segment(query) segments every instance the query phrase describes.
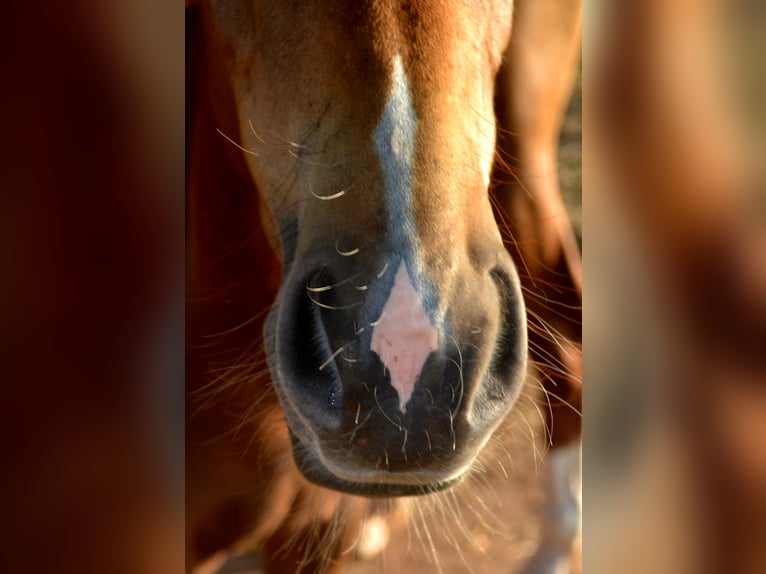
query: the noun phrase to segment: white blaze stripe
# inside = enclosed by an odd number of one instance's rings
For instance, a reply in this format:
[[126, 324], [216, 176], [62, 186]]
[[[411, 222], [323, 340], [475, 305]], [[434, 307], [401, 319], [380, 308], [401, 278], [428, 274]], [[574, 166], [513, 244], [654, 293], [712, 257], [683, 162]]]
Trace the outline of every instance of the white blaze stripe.
[[412, 174], [415, 149], [417, 117], [413, 105], [408, 81], [402, 65], [401, 57], [398, 53], [394, 59], [391, 91], [380, 119], [373, 133], [374, 143], [379, 156], [383, 173], [389, 219], [389, 228], [392, 232], [393, 241], [401, 244], [394, 247], [402, 249], [413, 248], [415, 232], [412, 210]]
[[[424, 305], [424, 292], [419, 293], [412, 278], [422, 287], [427, 278], [418, 273], [420, 247], [418, 231], [413, 211], [413, 166], [416, 147], [418, 120], [401, 57], [398, 53], [393, 60], [390, 92], [378, 123], [373, 133], [373, 140], [380, 160], [386, 197], [385, 204], [388, 217], [388, 246], [401, 261], [379, 321], [372, 324], [373, 328], [370, 348], [379, 356], [390, 376], [390, 381], [399, 396], [399, 410], [404, 413], [428, 356], [438, 348], [438, 334], [431, 323]], [[492, 153], [481, 154], [482, 168], [488, 185]], [[483, 140], [493, 141], [493, 133]]]
[[396, 255], [402, 258], [380, 319], [373, 327], [370, 349], [377, 353], [389, 374], [391, 383], [399, 396], [399, 410], [404, 413], [428, 356], [438, 347], [438, 336], [430, 321], [407, 268], [407, 261], [417, 266], [418, 241], [412, 206], [413, 202], [412, 184], [417, 122], [408, 80], [403, 67], [401, 57], [398, 53], [394, 58], [390, 92], [380, 119], [373, 133], [373, 140], [380, 159], [385, 188], [390, 247]]
[[404, 413], [426, 361], [431, 352], [437, 349], [438, 343], [437, 333], [431, 324], [425, 310], [408, 274], [405, 265], [402, 261], [396, 274], [392, 288], [378, 324], [373, 329], [370, 348], [378, 355], [390, 374], [390, 380], [399, 397], [399, 410]]

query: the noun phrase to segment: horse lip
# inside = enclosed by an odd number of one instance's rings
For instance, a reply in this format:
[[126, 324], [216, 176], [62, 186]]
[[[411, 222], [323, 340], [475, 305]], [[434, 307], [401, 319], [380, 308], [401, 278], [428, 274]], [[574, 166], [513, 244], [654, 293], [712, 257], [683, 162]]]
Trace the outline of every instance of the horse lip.
[[468, 465], [456, 474], [445, 479], [426, 482], [416, 482], [408, 483], [384, 480], [384, 475], [379, 475], [377, 479], [373, 479], [369, 481], [356, 481], [342, 478], [333, 473], [309, 447], [303, 443], [290, 427], [289, 432], [295, 462], [301, 473], [308, 481], [323, 487], [353, 495], [373, 498], [382, 497], [414, 496], [431, 494], [451, 487], [461, 481], [468, 469]]

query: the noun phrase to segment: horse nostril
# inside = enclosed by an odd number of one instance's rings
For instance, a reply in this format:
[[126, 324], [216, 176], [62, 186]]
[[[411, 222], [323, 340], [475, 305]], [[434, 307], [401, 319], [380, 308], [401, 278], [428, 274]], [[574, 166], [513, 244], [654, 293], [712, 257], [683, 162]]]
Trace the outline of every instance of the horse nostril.
[[508, 274], [497, 266], [489, 272], [497, 288], [500, 301], [500, 322], [495, 351], [490, 366], [490, 372], [492, 376], [501, 381], [507, 381], [511, 373], [517, 370], [520, 356], [520, 350], [525, 344], [525, 331], [524, 310], [521, 304], [519, 289], [515, 286]]
[[317, 297], [322, 291], [322, 287], [334, 284], [334, 278], [330, 272], [323, 268], [309, 276], [302, 290], [293, 294], [297, 301], [294, 314], [288, 319], [290, 327], [281, 352], [289, 354], [290, 360], [284, 363], [289, 380], [300, 381], [302, 394], [322, 406], [339, 407], [342, 400], [342, 387], [333, 361], [329, 360], [332, 356], [331, 346], [322, 318], [322, 305], [334, 306], [330, 303], [319, 303]]

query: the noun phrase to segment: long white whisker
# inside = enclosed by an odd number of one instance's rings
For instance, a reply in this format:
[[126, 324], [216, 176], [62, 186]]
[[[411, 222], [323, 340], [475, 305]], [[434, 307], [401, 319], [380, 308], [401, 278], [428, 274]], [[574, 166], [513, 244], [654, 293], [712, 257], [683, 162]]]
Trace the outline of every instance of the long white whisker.
[[360, 248], [358, 247], [354, 249], [352, 249], [348, 251], [342, 251], [339, 247], [339, 242], [337, 239], [335, 243], [335, 248], [337, 253], [343, 256], [350, 256], [358, 254], [360, 252]]
[[224, 133], [221, 129], [217, 128], [215, 129], [219, 134], [236, 147], [242, 151], [246, 153], [256, 157], [260, 157], [260, 154], [254, 151], [244, 147], [235, 141], [230, 137]]
[[323, 292], [331, 290], [349, 283], [354, 281], [359, 278], [363, 274], [357, 273], [347, 278], [333, 284], [316, 287], [311, 287], [307, 285], [305, 290], [315, 293]]
[[361, 302], [357, 302], [346, 305], [333, 306], [322, 303], [316, 300], [309, 294], [307, 294], [309, 298], [313, 303], [322, 308], [330, 310], [344, 310], [353, 308], [357, 307], [363, 303]]
[[323, 200], [331, 200], [336, 199], [341, 197], [345, 194], [347, 190], [343, 189], [338, 192], [334, 194], [328, 195], [320, 195], [315, 193], [312, 188], [310, 182], [308, 184], [309, 191], [311, 195], [318, 199]]

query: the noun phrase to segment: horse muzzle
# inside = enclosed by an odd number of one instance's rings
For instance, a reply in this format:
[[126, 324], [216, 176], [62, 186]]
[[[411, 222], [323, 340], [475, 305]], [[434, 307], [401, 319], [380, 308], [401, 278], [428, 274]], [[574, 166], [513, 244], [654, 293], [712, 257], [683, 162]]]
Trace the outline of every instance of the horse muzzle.
[[337, 252], [313, 250], [294, 260], [266, 325], [266, 338], [273, 378], [290, 426], [295, 462], [306, 478], [325, 487], [366, 496], [413, 495], [443, 489], [459, 480], [516, 400], [526, 371], [526, 320], [517, 274], [502, 245], [480, 261], [428, 267], [390, 248], [365, 251], [373, 256], [339, 257]]

